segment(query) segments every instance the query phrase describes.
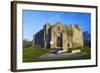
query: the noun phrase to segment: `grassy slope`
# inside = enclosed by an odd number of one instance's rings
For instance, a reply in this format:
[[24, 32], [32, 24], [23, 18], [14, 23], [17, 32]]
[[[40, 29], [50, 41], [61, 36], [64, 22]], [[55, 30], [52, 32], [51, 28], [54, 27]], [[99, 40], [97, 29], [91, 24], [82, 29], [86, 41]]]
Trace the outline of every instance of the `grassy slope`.
[[50, 59], [52, 58], [48, 59], [40, 59], [39, 57], [44, 54], [50, 51], [50, 49], [44, 49], [38, 48], [32, 49], [32, 47], [26, 47], [28, 48], [24, 48], [23, 51], [23, 62], [31, 62], [44, 61], [54, 61], [58, 60], [56, 61], [61, 60], [75, 60], [86, 59], [90, 59], [91, 55], [90, 57], [90, 48], [88, 48], [84, 47], [86, 48], [81, 51], [87, 53], [88, 54], [80, 58], [70, 58], [56, 59]]
[[36, 48], [38, 49], [32, 49], [32, 47], [26, 47], [28, 48], [24, 48], [23, 51], [23, 61], [26, 62], [30, 62], [39, 60], [39, 56], [41, 56], [41, 55], [46, 53], [51, 50], [47, 49], [42, 49]]

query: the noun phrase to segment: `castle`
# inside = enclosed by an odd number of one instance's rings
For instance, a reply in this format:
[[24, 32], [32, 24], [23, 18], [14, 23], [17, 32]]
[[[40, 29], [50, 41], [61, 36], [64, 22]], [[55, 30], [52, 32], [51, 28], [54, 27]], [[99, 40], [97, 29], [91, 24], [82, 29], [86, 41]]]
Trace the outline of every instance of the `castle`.
[[76, 24], [72, 25], [74, 24], [68, 25], [63, 25], [62, 23], [58, 22], [56, 24], [52, 25], [50, 23], [46, 23], [43, 28], [43, 29], [36, 33], [33, 39], [33, 45], [40, 45], [45, 48], [53, 48], [51, 49], [56, 48], [58, 48], [59, 50], [59, 48], [63, 51], [68, 51], [68, 48], [74, 48], [79, 47], [84, 45], [83, 38], [83, 32], [81, 30], [79, 25], [78, 24], [74, 25]]

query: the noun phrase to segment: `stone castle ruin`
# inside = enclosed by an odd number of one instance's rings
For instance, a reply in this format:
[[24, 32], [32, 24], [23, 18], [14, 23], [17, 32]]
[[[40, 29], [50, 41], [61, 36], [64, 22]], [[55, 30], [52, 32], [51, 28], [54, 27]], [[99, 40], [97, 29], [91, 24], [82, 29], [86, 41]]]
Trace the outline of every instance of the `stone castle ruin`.
[[55, 23], [57, 24], [51, 25], [50, 23], [46, 23], [43, 28], [43, 29], [38, 32], [34, 35], [33, 42], [33, 46], [36, 45], [40, 45], [45, 48], [49, 48], [54, 49], [54, 48], [61, 49], [61, 51], [68, 51], [68, 48], [74, 48], [82, 46], [84, 46], [83, 37], [83, 31], [82, 33], [80, 26], [78, 24], [74, 25], [76, 24], [72, 25], [74, 24], [68, 25], [64, 25], [59, 22]]

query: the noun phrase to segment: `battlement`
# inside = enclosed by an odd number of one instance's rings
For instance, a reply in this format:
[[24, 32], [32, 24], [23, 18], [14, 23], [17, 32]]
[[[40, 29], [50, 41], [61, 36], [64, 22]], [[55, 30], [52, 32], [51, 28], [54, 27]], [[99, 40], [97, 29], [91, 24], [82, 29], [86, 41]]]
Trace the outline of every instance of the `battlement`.
[[81, 30], [79, 24], [76, 24], [75, 26], [74, 24], [74, 28], [79, 29], [77, 30]]
[[55, 26], [56, 27], [61, 27], [61, 26], [65, 28], [72, 29], [70, 28], [77, 29], [79, 32], [81, 29], [79, 24], [62, 24], [62, 23], [58, 21], [58, 23], [57, 21], [54, 25], [50, 25], [52, 24], [48, 22], [44, 25], [44, 28], [48, 29]]
[[[84, 45], [82, 32], [80, 28], [80, 25], [76, 24], [67, 24], [65, 25], [60, 22], [58, 22], [56, 23], [53, 25], [52, 25], [49, 23], [47, 23], [45, 24], [43, 29], [38, 32], [35, 36], [35, 43], [34, 44], [40, 45], [44, 47], [45, 48], [55, 48], [62, 47], [64, 51], [65, 49], [67, 52], [68, 49], [66, 48], [72, 48], [79, 47]], [[52, 42], [53, 42], [53, 44], [49, 43]]]

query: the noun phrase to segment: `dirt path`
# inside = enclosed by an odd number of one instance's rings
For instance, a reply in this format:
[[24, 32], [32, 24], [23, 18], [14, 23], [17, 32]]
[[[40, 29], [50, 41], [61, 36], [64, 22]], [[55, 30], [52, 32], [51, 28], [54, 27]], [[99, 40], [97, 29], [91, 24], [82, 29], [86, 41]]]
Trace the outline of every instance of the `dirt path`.
[[87, 54], [85, 53], [78, 53], [78, 54], [66, 53], [58, 54], [46, 53], [47, 54], [43, 54], [43, 55], [39, 57], [43, 59], [53, 58], [57, 59], [55, 58], [66, 58], [77, 57], [81, 57]]

